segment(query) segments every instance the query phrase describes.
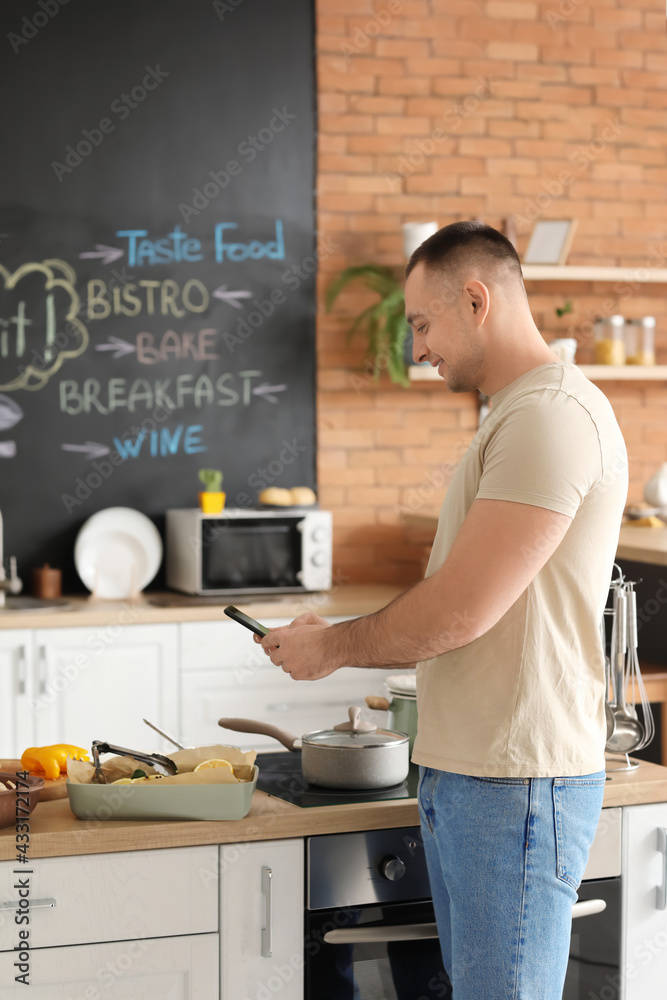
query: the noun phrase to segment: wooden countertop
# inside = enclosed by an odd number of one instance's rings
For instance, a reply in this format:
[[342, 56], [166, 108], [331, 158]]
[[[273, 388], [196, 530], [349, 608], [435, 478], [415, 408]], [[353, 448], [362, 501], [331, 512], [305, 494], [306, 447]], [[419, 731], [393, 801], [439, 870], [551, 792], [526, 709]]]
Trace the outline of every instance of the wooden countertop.
[[660, 565], [667, 565], [667, 526], [663, 528], [637, 527], [626, 525], [621, 527], [617, 552], [618, 558]]
[[[260, 791], [255, 791], [250, 812], [244, 819], [236, 821], [182, 821], [78, 820], [70, 811], [68, 798], [38, 803], [31, 817], [29, 856], [34, 858], [221, 843], [290, 838], [319, 834], [418, 825], [417, 803], [415, 799], [333, 806], [302, 808]], [[0, 829], [0, 860], [13, 859], [15, 855], [14, 828]]]
[[[618, 558], [660, 565], [667, 565], [667, 526], [662, 528], [640, 527], [632, 526], [626, 523], [620, 528], [619, 541], [616, 554]], [[425, 508], [421, 511], [413, 513], [405, 513], [401, 515], [402, 522], [408, 526], [432, 530], [434, 536], [437, 529], [439, 509]]]
[[[115, 624], [160, 624], [168, 623], [229, 620], [223, 615], [223, 608], [232, 602], [227, 598], [219, 598], [214, 603], [197, 604], [193, 598], [173, 592], [143, 594], [135, 601], [104, 601], [78, 596], [70, 598], [73, 609], [53, 612], [16, 612], [0, 610], [0, 629], [61, 628]], [[252, 617], [259, 620], [282, 617], [293, 618], [309, 610], [324, 616], [352, 616], [372, 613], [388, 603], [404, 589], [393, 585], [360, 584], [339, 586], [330, 591], [300, 595], [282, 595], [252, 599], [236, 598], [233, 603]], [[152, 600], [166, 600], [169, 606], [156, 606]]]
[[[71, 813], [67, 799], [38, 803], [31, 817], [29, 852], [31, 858], [103, 853], [133, 850], [277, 839], [334, 833], [418, 825], [419, 821], [416, 799], [317, 807], [303, 809], [257, 790], [248, 816], [238, 821], [97, 821], [79, 820]], [[635, 772], [615, 772], [605, 788], [604, 807], [630, 806], [667, 800], [667, 768], [643, 762]], [[15, 860], [15, 830], [10, 827], [0, 830], [0, 860]]]

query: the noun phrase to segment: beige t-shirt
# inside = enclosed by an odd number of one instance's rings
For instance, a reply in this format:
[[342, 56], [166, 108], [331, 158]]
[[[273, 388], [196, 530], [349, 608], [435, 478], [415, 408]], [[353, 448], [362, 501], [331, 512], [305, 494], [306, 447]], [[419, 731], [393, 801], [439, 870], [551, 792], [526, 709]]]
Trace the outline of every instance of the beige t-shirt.
[[603, 770], [606, 733], [604, 705], [604, 660], [599, 627], [608, 592], [628, 485], [627, 452], [609, 400], [572, 364], [556, 362], [532, 369], [490, 397], [493, 405], [460, 464], [444, 498], [426, 577], [441, 567], [475, 498], [515, 501], [561, 512], [574, 518], [561, 543], [519, 599], [491, 629], [471, 643], [417, 665], [418, 731], [412, 760], [444, 771], [481, 776], [530, 777], [579, 775]]

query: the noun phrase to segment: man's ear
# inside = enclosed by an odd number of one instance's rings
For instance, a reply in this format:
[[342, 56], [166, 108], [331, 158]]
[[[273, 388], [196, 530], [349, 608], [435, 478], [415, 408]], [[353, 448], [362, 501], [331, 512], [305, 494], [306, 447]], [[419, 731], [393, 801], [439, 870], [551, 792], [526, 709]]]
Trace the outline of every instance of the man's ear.
[[481, 282], [477, 280], [470, 280], [465, 287], [465, 291], [468, 297], [469, 307], [472, 311], [473, 316], [477, 319], [483, 321], [488, 313], [489, 305], [489, 295], [488, 288]]

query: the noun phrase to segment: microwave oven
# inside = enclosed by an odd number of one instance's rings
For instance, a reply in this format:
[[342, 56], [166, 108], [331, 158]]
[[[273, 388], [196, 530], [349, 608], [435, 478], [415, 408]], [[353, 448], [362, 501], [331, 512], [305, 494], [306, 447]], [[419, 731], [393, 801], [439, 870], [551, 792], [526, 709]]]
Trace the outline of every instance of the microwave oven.
[[168, 587], [194, 595], [247, 595], [270, 593], [294, 593], [329, 590], [332, 582], [332, 516], [330, 512], [305, 508], [253, 510], [242, 508], [226, 508], [219, 514], [206, 514], [198, 509], [175, 509], [166, 511], [166, 577]]

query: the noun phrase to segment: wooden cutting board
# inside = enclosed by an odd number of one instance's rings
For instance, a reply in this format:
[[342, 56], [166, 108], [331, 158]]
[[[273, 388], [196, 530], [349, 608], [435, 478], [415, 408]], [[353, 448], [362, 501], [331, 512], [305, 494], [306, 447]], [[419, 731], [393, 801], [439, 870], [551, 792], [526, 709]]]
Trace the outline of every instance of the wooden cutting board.
[[[67, 774], [61, 774], [57, 779], [48, 779], [44, 778], [44, 786], [41, 788], [39, 801], [46, 801], [54, 799], [67, 798], [67, 793], [66, 786]], [[13, 759], [0, 759], [0, 770], [14, 772], [22, 770], [21, 761]]]

